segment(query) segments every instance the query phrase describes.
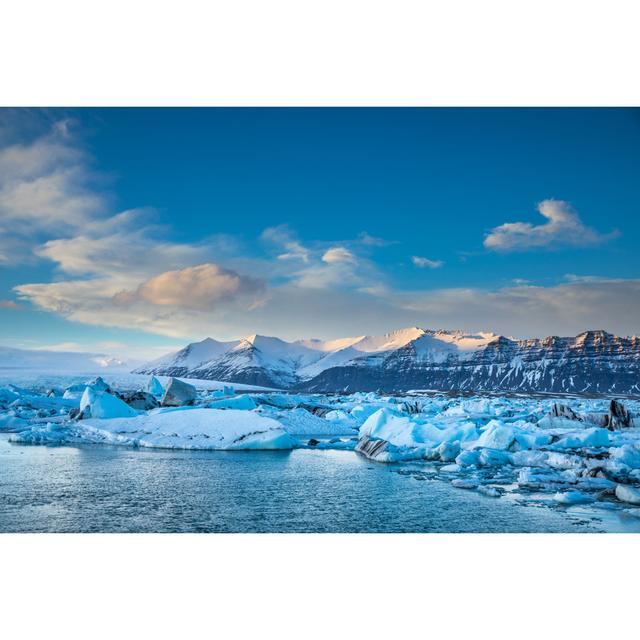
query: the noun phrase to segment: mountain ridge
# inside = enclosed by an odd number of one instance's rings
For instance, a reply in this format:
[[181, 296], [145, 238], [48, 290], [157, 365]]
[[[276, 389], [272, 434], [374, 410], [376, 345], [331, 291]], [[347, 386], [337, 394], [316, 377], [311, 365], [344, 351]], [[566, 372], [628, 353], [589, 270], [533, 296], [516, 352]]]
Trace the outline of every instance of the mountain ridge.
[[[466, 390], [632, 393], [640, 392], [640, 338], [616, 336], [601, 329], [585, 331], [573, 337], [548, 336], [543, 338], [514, 339], [489, 332], [470, 332], [410, 327], [378, 336], [362, 336], [326, 341], [315, 339], [288, 342], [275, 337], [253, 335], [237, 341], [221, 342], [208, 338], [136, 369], [135, 373], [201, 378], [315, 392], [406, 391], [414, 389]], [[202, 354], [208, 356], [196, 363]]]

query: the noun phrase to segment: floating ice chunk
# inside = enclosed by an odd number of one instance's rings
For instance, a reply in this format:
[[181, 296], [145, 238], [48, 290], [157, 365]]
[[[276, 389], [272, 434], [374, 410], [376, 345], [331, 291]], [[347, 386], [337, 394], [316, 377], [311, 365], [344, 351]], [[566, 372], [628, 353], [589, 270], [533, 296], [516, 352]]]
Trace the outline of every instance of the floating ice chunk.
[[615, 493], [616, 497], [621, 501], [637, 505], [640, 505], [640, 488], [635, 488], [628, 485], [619, 484], [616, 486]]
[[502, 466], [511, 463], [512, 454], [502, 450], [487, 448], [483, 448], [478, 451], [478, 464], [481, 466]]
[[0, 431], [11, 432], [21, 431], [29, 427], [28, 421], [21, 418], [12, 413], [7, 413], [9, 414], [0, 415]]
[[361, 424], [380, 408], [374, 405], [368, 405], [358, 404], [351, 409], [350, 413], [351, 417], [355, 419], [359, 424]]
[[467, 479], [455, 479], [451, 481], [451, 485], [457, 488], [472, 490], [478, 488], [478, 482], [473, 480]]
[[444, 441], [438, 446], [436, 450], [442, 462], [451, 462], [455, 461], [457, 457], [460, 452], [460, 445], [459, 441], [449, 442]]
[[101, 392], [94, 390], [92, 386], [87, 386], [83, 394], [80, 404], [80, 415], [84, 417], [88, 414], [91, 418], [108, 419], [138, 416], [137, 412], [124, 402], [118, 398], [106, 392]]
[[254, 400], [248, 395], [245, 394], [237, 396], [213, 401], [206, 404], [210, 408], [225, 409], [254, 410], [257, 406]]
[[570, 491], [566, 492], [558, 492], [553, 497], [554, 501], [560, 504], [568, 505], [589, 503], [594, 501], [593, 497], [580, 491]]
[[515, 432], [513, 427], [501, 423], [495, 420], [491, 420], [485, 427], [475, 445], [481, 447], [503, 450], [507, 450], [513, 443], [515, 439]]
[[470, 466], [474, 466], [479, 464], [480, 452], [476, 450], [465, 450], [460, 453], [455, 459], [456, 464], [460, 465], [461, 467]]
[[146, 386], [146, 390], [150, 393], [155, 397], [160, 398], [164, 393], [164, 389], [161, 383], [157, 377], [151, 376]]
[[582, 477], [578, 479], [578, 485], [582, 488], [593, 490], [605, 490], [607, 491], [611, 490], [615, 490], [616, 483], [606, 478], [600, 477]]
[[527, 467], [545, 467], [549, 455], [547, 452], [539, 451], [525, 451], [514, 452], [511, 456], [512, 463], [516, 466]]
[[546, 459], [546, 463], [549, 467], [560, 470], [581, 468], [584, 464], [584, 460], [579, 456], [557, 452], [548, 452]]
[[325, 414], [324, 419], [334, 422], [349, 421], [349, 415], [345, 411], [341, 410], [332, 410]]
[[551, 443], [553, 438], [552, 434], [541, 432], [534, 432], [532, 433], [523, 431], [515, 432], [515, 438], [517, 443], [521, 449], [535, 449], [544, 447]]
[[610, 456], [610, 460], [616, 463], [621, 464], [633, 469], [640, 469], [640, 446], [624, 445], [623, 446], [611, 448], [609, 451]]
[[197, 398], [197, 391], [195, 387], [176, 378], [171, 378], [164, 392], [161, 402], [162, 406], [173, 407], [179, 406], [192, 405]]
[[442, 466], [439, 470], [440, 472], [449, 473], [455, 473], [460, 472], [461, 468], [458, 464], [453, 463], [455, 464], [450, 464]]
[[73, 441], [100, 442], [132, 446], [164, 448], [229, 450], [238, 449], [291, 449], [294, 441], [278, 421], [248, 411], [195, 408], [187, 410], [160, 411], [129, 418], [116, 418], [108, 420], [92, 419], [82, 420], [75, 425], [71, 435]]
[[501, 496], [502, 492], [498, 488], [485, 485], [480, 485], [477, 489], [479, 493], [488, 497], [497, 498]]
[[6, 406], [16, 400], [20, 395], [11, 389], [3, 386], [0, 390], [0, 403]]
[[596, 428], [586, 429], [582, 432], [575, 432], [566, 436], [551, 446], [558, 449], [567, 449], [589, 447], [607, 447], [610, 443], [609, 430], [597, 427]]
[[399, 412], [386, 408], [381, 408], [370, 416], [359, 429], [359, 434], [361, 438], [365, 436], [374, 439], [380, 439], [385, 440], [397, 446], [413, 446], [415, 442], [412, 437], [412, 423], [408, 416]]
[[554, 484], [575, 484], [577, 481], [576, 473], [569, 470], [561, 471], [556, 471], [548, 468], [536, 469], [525, 467], [518, 472], [517, 482], [520, 487], [543, 490]]

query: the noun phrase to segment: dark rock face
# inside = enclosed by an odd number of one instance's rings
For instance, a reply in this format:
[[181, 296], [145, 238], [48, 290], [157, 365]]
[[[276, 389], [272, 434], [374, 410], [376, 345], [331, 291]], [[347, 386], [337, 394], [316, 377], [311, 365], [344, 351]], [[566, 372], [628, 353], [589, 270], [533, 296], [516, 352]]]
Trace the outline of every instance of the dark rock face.
[[295, 408], [301, 408], [318, 417], [324, 417], [328, 413], [333, 410], [332, 407], [325, 406], [319, 405], [312, 405], [305, 403], [298, 403]]
[[348, 392], [381, 390], [391, 392], [415, 389], [453, 390], [522, 391], [617, 393], [640, 393], [640, 341], [637, 337], [621, 338], [602, 331], [590, 331], [573, 338], [551, 338], [514, 341], [500, 336], [465, 359], [451, 353], [441, 362], [422, 362], [412, 343], [392, 352], [380, 361], [369, 364], [364, 358], [350, 365], [327, 369], [314, 378], [299, 385], [300, 390], [317, 392], [338, 391]]
[[565, 418], [571, 420], [575, 420], [580, 421], [583, 419], [568, 406], [563, 404], [558, 403], [554, 403], [551, 410], [548, 415], [551, 417], [560, 417]]
[[132, 391], [130, 392], [116, 393], [117, 396], [127, 404], [136, 410], [147, 411], [156, 408], [160, 406], [158, 400], [152, 395], [144, 391]]
[[358, 441], [358, 442], [354, 450], [362, 454], [369, 459], [376, 460], [380, 454], [384, 452], [388, 449], [389, 443], [388, 441], [380, 439], [372, 439], [366, 436], [362, 436]]
[[612, 400], [609, 408], [609, 429], [627, 428], [632, 426], [633, 420], [631, 415], [626, 407], [621, 403], [615, 400]]

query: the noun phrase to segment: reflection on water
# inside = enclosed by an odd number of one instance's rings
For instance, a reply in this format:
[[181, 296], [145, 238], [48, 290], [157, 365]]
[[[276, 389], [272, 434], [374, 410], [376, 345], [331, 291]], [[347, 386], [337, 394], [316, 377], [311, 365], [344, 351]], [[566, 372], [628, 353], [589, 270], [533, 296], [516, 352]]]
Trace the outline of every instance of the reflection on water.
[[191, 452], [130, 449], [104, 446], [50, 447], [12, 445], [0, 436], [0, 531], [117, 532], [339, 532], [594, 531], [613, 528], [611, 523], [583, 516], [577, 517], [557, 509], [524, 507], [506, 499], [492, 499], [454, 488], [441, 481], [416, 481], [416, 477], [396, 473], [399, 467], [374, 464], [351, 452], [302, 450], [287, 452]]

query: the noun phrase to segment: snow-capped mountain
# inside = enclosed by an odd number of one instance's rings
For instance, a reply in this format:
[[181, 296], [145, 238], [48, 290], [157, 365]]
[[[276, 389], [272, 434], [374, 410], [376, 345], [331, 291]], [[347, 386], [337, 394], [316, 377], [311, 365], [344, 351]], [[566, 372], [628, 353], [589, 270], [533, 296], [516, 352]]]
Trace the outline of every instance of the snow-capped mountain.
[[209, 338], [139, 368], [136, 373], [167, 375], [217, 380], [315, 392], [404, 391], [412, 389], [630, 393], [640, 393], [640, 337], [623, 338], [601, 331], [587, 331], [575, 337], [553, 337], [518, 340], [490, 333], [472, 334], [458, 331], [428, 330], [412, 327], [380, 336], [361, 336], [328, 341], [314, 339], [287, 342], [277, 338], [254, 335], [238, 341], [218, 342]]
[[[481, 338], [491, 334], [481, 334], [475, 345], [473, 337], [461, 337], [450, 342], [444, 336], [456, 335], [441, 332], [429, 333], [376, 360], [368, 358], [354, 360], [343, 366], [327, 369], [302, 385], [304, 389], [311, 391], [344, 391], [369, 390], [402, 391], [412, 389], [570, 392], [615, 393], [640, 393], [640, 341], [639, 337], [623, 338], [601, 331], [587, 331], [574, 338], [550, 337], [542, 339], [516, 340], [500, 336]], [[453, 348], [443, 348], [443, 342]]]

